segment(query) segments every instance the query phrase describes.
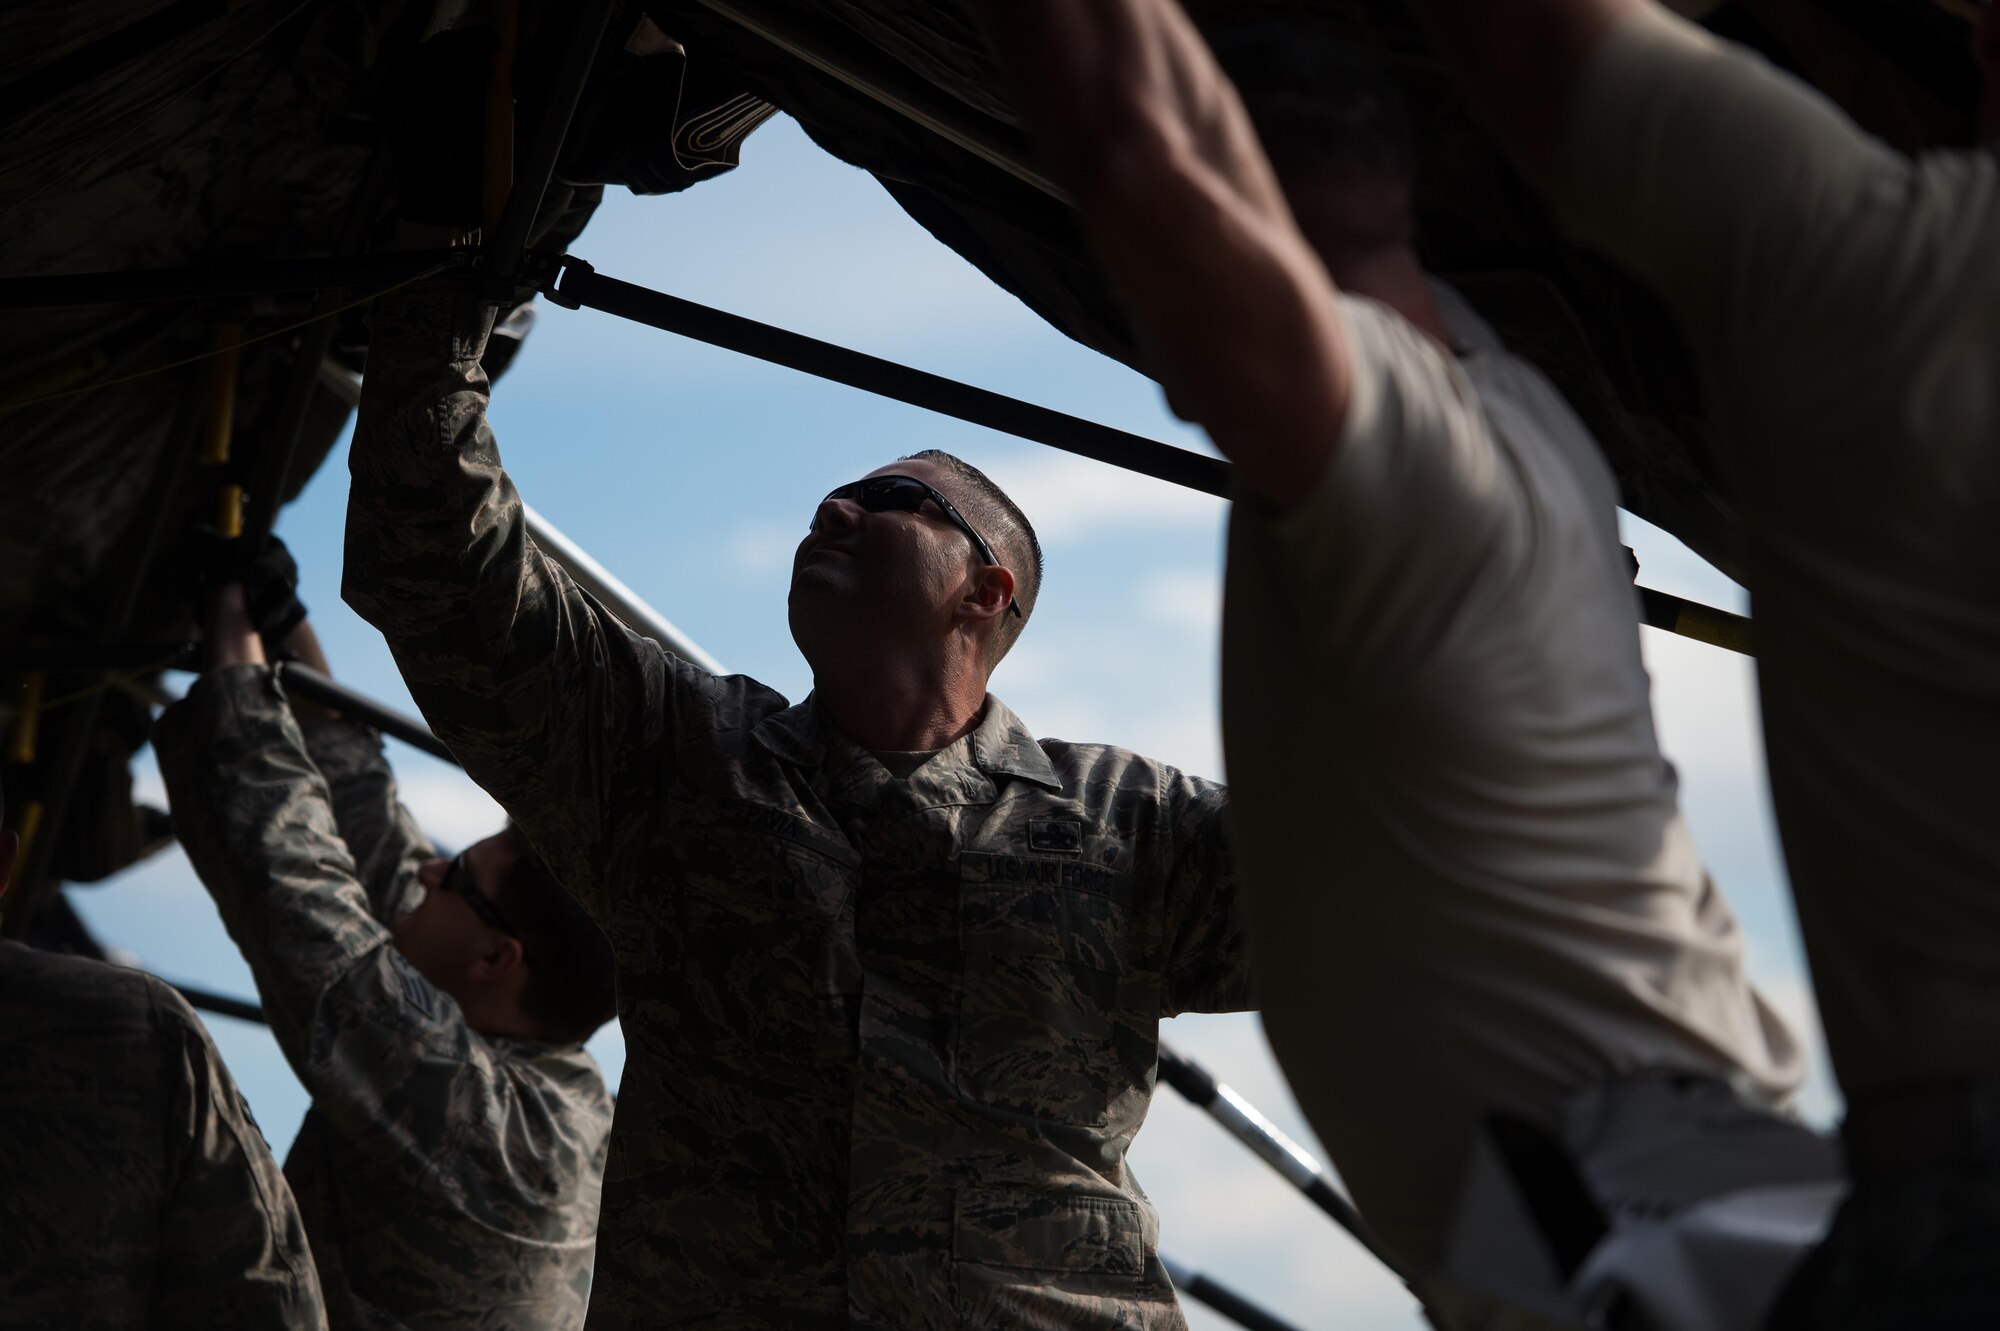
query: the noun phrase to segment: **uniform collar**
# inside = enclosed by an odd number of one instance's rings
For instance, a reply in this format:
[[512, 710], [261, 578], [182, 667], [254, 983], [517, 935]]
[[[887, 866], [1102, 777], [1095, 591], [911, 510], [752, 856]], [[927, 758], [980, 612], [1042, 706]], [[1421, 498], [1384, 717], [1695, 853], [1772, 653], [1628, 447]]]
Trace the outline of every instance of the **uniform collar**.
[[[1063, 784], [1043, 749], [1019, 718], [1000, 699], [988, 694], [983, 719], [968, 738], [971, 765], [990, 777], [1008, 776], [1023, 779], [1055, 791]], [[757, 741], [779, 757], [809, 770], [821, 768], [834, 747], [862, 751], [838, 731], [812, 694], [800, 703], [766, 717], [752, 732]]]

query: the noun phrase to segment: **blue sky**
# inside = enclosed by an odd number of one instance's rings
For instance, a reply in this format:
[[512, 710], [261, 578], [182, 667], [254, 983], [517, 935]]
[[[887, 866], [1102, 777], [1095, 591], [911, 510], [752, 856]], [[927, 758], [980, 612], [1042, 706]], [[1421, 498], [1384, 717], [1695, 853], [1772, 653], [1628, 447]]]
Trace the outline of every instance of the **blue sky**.
[[[1223, 503], [593, 313], [545, 309], [491, 410], [505, 460], [527, 499], [721, 661], [799, 698], [810, 681], [784, 626], [788, 557], [820, 495], [890, 459], [925, 447], [946, 447], [989, 471], [1037, 522], [1050, 568], [1034, 624], [992, 686], [1041, 735], [1119, 743], [1204, 776], [1223, 777], [1216, 709]], [[750, 139], [739, 171], [679, 196], [640, 199], [615, 191], [574, 249], [601, 271], [1151, 436], [1207, 449], [1199, 435], [1169, 418], [1151, 382], [1062, 338], [908, 220], [871, 178], [822, 154], [783, 118]], [[1409, 1298], [1320, 1214], [1165, 1088], [1131, 1158], [1161, 1214], [1163, 1249], [1307, 1328], [1417, 1328]], [[1644, 630], [1662, 740], [1683, 777], [1684, 803], [1708, 862], [1744, 920], [1754, 976], [1809, 1037], [1817, 1069], [1802, 1104], [1820, 1122], [1834, 1111], [1767, 804], [1750, 664], [1723, 652]], [[198, 883], [177, 851], [73, 898], [102, 937], [168, 977], [247, 996], [251, 982]], [[279, 525], [302, 567], [302, 592], [341, 678], [405, 709], [409, 700], [381, 639], [338, 601], [346, 481], [344, 445]], [[1311, 1142], [1252, 1016], [1178, 1018], [1165, 1037], [1229, 1082], [1300, 1140]], [[287, 1149], [307, 1101], [262, 1030], [217, 1018], [210, 1025], [276, 1151]], [[460, 846], [498, 827], [500, 812], [453, 768], [392, 744], [408, 801], [435, 838]], [[1628, 520], [1647, 584], [1741, 610], [1743, 593], [1662, 533]], [[624, 1053], [614, 1028], [591, 1046], [615, 1084]], [[1190, 1306], [1194, 1331], [1231, 1325]], [[142, 787], [161, 799], [149, 757], [141, 760]]]

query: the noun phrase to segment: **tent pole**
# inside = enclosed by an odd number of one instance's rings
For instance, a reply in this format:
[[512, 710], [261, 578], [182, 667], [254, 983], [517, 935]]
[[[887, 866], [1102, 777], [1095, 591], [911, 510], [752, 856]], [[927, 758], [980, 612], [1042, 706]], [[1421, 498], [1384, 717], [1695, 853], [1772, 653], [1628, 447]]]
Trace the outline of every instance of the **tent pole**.
[[553, 302], [568, 308], [587, 307], [902, 402], [1221, 497], [1229, 495], [1228, 466], [1223, 461], [1012, 398], [596, 273], [589, 265], [566, 257], [543, 289]]

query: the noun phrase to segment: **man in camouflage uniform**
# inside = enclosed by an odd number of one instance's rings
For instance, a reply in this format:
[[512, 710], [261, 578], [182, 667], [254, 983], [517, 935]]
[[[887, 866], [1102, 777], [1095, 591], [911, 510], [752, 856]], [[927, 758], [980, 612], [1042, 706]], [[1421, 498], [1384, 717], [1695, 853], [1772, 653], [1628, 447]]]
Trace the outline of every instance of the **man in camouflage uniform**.
[[[140, 972], [0, 942], [0, 1244], [0, 1327], [10, 1331], [123, 1331], [144, 1327], [324, 1331], [326, 1320], [312, 1258], [293, 1196], [209, 1036], [184, 999], [163, 982]], [[4, 895], [19, 846], [15, 832], [0, 833], [0, 893]]]
[[[611, 1106], [598, 1069], [580, 1043], [611, 1015], [608, 953], [601, 937], [511, 830], [476, 844], [455, 861], [438, 859], [399, 802], [375, 732], [287, 701], [233, 587], [219, 595], [210, 637], [217, 665], [157, 721], [154, 740], [180, 839], [252, 969], [273, 1034], [314, 1100], [286, 1163], [323, 1280], [333, 1328], [476, 1328], [480, 1331], [549, 1331], [582, 1325]], [[308, 625], [291, 633], [292, 646], [320, 665]]]
[[629, 1055], [607, 1173], [592, 1326], [1181, 1328], [1183, 1321], [1156, 1251], [1156, 1217], [1124, 1163], [1153, 1091], [1159, 1018], [1181, 1012], [1244, 1009], [1251, 1000], [1220, 788], [1114, 747], [1038, 740], [985, 686], [1034, 605], [1040, 556], [1026, 518], [978, 471], [942, 453], [902, 460], [824, 500], [796, 557], [789, 607], [794, 636], [815, 671], [815, 692], [797, 706], [752, 679], [711, 675], [627, 630], [533, 545], [486, 421], [487, 384], [478, 362], [492, 316], [468, 290], [433, 282], [379, 301], [352, 466], [345, 597], [386, 634], [417, 702], [472, 775], [507, 808], [613, 941]]

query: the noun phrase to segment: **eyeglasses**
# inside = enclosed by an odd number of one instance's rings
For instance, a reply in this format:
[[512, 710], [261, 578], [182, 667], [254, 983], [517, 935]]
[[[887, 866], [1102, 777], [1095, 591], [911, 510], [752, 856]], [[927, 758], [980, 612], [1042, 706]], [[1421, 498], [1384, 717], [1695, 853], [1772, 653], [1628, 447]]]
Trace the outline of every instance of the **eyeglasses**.
[[[896, 511], [918, 513], [926, 501], [934, 503], [947, 521], [965, 535], [984, 565], [1000, 565], [989, 544], [942, 493], [917, 478], [903, 475], [887, 475], [867, 478], [838, 487], [829, 493], [821, 503], [836, 499], [853, 501], [867, 512]], [[1016, 618], [1024, 617], [1017, 601], [1010, 598], [1008, 609]], [[817, 530], [817, 513], [808, 530]]]
[[476, 916], [488, 926], [518, 940], [521, 936], [495, 904], [473, 881], [467, 860], [467, 852], [461, 852], [450, 863], [439, 885], [440, 890], [459, 895]]

